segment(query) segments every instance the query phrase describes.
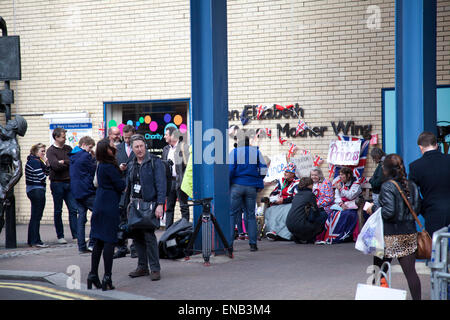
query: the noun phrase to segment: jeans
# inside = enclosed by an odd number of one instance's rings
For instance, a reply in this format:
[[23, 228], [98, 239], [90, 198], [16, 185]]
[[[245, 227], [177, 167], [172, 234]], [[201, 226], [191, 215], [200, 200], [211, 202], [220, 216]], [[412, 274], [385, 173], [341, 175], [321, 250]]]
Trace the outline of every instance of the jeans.
[[[92, 213], [95, 199], [95, 194], [90, 196], [83, 199], [78, 199], [76, 200], [78, 211], [77, 229], [78, 249], [82, 251], [86, 250], [85, 231], [85, 225], [87, 221], [87, 212], [88, 208]], [[94, 246], [94, 242], [91, 236], [89, 236], [89, 246], [92, 247]]]
[[257, 192], [255, 187], [233, 184], [230, 189], [231, 199], [231, 214], [230, 218], [231, 234], [231, 247], [234, 239], [234, 227], [237, 220], [237, 216], [242, 214], [242, 210], [247, 213], [248, 225], [247, 231], [249, 236], [249, 244], [257, 244], [257, 226], [256, 222], [255, 211]]
[[154, 231], [142, 230], [139, 235], [134, 241], [134, 243], [138, 257], [138, 268], [144, 270], [148, 270], [148, 265], [150, 265], [150, 271], [160, 271], [159, 255], [157, 239]]
[[54, 208], [54, 222], [58, 240], [59, 239], [64, 238], [64, 229], [62, 219], [62, 209], [63, 201], [65, 202], [69, 212], [69, 224], [72, 236], [73, 239], [77, 239], [77, 206], [76, 201], [73, 196], [70, 189], [70, 183], [66, 182], [51, 182], [50, 186], [53, 198]]
[[180, 209], [182, 217], [189, 221], [190, 216], [189, 207], [184, 207], [184, 205], [187, 205], [188, 197], [181, 189], [176, 187], [176, 181], [172, 179], [171, 191], [167, 198], [166, 222], [165, 225], [166, 230], [173, 224], [174, 216], [174, 210], [176, 203], [177, 197], [180, 204]]
[[30, 245], [34, 245], [42, 243], [39, 231], [41, 218], [42, 218], [46, 200], [45, 195], [46, 190], [43, 188], [37, 188], [28, 192], [26, 196], [30, 199], [31, 205], [31, 216], [28, 228], [28, 238], [27, 243]]

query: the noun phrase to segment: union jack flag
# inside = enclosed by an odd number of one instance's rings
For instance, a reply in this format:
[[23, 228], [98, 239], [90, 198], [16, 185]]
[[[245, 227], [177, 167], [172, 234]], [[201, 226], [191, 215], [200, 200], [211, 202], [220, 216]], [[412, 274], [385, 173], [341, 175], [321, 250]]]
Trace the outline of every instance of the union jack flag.
[[259, 105], [257, 109], [257, 119], [259, 120], [261, 115], [267, 108], [267, 106], [261, 105]]
[[329, 164], [329, 179], [332, 180], [332, 179], [335, 175], [334, 176], [335, 172], [335, 168], [336, 169], [335, 165], [331, 164]]
[[313, 163], [314, 167], [318, 167], [322, 164], [324, 160], [318, 155], [315, 155]]
[[265, 128], [266, 135], [270, 138], [271, 138], [271, 129], [269, 128]]
[[308, 128], [308, 127], [305, 122], [299, 119], [299, 120], [295, 134], [296, 137], [300, 132], [302, 132]]
[[288, 151], [288, 155], [287, 157], [289, 160], [294, 153], [297, 146], [293, 143], [292, 142]]
[[[354, 137], [339, 135], [338, 138], [339, 140], [348, 141], [356, 141], [361, 140], [361, 145], [360, 158], [357, 166], [349, 166], [349, 168], [353, 169], [353, 173], [358, 183], [362, 184], [367, 180], [363, 176], [364, 169], [367, 161], [368, 150], [369, 148], [370, 140], [361, 139]], [[338, 166], [334, 166], [333, 174], [334, 172], [334, 178], [339, 175], [340, 167]], [[330, 170], [330, 179], [332, 174]]]
[[282, 139], [281, 135], [279, 138], [280, 145], [281, 144], [282, 145], [288, 140], [286, 139]]

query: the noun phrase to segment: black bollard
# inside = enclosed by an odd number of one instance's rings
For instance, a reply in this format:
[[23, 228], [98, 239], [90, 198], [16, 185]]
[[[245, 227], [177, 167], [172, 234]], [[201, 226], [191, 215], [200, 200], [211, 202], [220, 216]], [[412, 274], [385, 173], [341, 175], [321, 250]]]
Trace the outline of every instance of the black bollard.
[[[7, 202], [7, 204], [5, 212], [5, 248], [9, 249], [12, 248], [17, 248], [16, 227], [15, 199], [14, 194], [13, 195], [8, 197]], [[15, 191], [11, 190], [12, 194]]]

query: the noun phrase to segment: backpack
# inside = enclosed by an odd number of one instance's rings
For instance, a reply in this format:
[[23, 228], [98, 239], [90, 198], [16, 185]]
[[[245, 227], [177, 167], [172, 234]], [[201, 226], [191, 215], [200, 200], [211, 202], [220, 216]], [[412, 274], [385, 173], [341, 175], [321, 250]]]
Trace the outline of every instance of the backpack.
[[[164, 160], [160, 159], [163, 164], [165, 168], [166, 174], [166, 197], [170, 194], [172, 185], [172, 178], [173, 162], [170, 160]], [[154, 163], [154, 158], [152, 157], [151, 163], [153, 171], [155, 170]]]
[[185, 250], [192, 236], [193, 232], [193, 224], [189, 222], [184, 218], [182, 218], [170, 226], [163, 234], [160, 239], [158, 244], [159, 254], [159, 259], [179, 259], [185, 257]]

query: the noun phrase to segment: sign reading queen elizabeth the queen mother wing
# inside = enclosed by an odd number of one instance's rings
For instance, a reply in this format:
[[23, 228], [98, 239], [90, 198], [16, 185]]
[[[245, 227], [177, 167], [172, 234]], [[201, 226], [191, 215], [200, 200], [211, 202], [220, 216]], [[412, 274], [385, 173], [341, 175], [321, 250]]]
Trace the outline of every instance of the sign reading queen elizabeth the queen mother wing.
[[356, 141], [347, 141], [335, 140], [330, 142], [330, 146], [329, 146], [327, 162], [330, 164], [337, 165], [353, 166], [358, 165], [359, 161], [361, 142], [360, 140]]

